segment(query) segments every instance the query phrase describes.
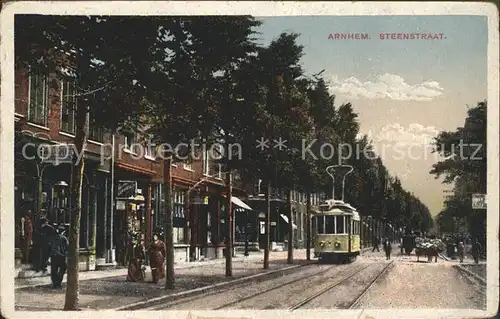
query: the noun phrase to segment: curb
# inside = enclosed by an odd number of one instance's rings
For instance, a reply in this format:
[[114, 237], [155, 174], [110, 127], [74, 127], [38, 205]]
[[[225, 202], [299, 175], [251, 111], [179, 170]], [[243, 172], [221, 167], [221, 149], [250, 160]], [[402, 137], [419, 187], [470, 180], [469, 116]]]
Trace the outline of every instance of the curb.
[[267, 276], [271, 276], [277, 273], [283, 272], [315, 264], [312, 260], [310, 263], [306, 263], [304, 264], [291, 266], [279, 269], [266, 272], [243, 277], [229, 281], [219, 283], [203, 287], [201, 287], [164, 296], [162, 296], [151, 299], [112, 309], [112, 311], [122, 311], [137, 310], [145, 308], [153, 305], [158, 302], [162, 301], [166, 301], [170, 299], [174, 300], [203, 293], [207, 291], [212, 290], [219, 288], [229, 287], [234, 285], [243, 283], [255, 279], [264, 278]]
[[464, 272], [480, 281], [483, 285], [487, 285], [487, 281], [485, 279], [471, 271], [467, 269], [460, 265], [455, 265], [454, 267], [458, 269], [460, 271]]

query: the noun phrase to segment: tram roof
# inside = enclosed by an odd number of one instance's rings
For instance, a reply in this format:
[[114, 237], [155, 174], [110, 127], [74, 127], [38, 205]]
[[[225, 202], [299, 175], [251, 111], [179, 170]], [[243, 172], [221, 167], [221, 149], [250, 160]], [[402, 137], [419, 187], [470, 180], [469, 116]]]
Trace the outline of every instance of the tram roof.
[[359, 220], [359, 214], [353, 206], [340, 200], [329, 199], [320, 204], [320, 210], [316, 212], [317, 214], [336, 215], [352, 215], [354, 220]]

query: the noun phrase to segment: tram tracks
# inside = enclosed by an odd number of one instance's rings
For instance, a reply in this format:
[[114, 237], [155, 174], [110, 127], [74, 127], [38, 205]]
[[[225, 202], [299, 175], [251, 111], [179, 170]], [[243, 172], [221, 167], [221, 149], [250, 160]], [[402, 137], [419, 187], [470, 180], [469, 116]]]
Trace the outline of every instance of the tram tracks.
[[[163, 304], [155, 305], [157, 306], [148, 307], [148, 310], [175, 309], [176, 306], [183, 308], [193, 303], [198, 304], [199, 301], [205, 299], [214, 299], [214, 296], [220, 295], [222, 300], [224, 298], [224, 294], [230, 294], [230, 290], [235, 291], [239, 289], [243, 289], [248, 285], [239, 285], [211, 293], [206, 293], [179, 299]], [[242, 302], [263, 294], [297, 282], [315, 277], [316, 276], [320, 275], [332, 270], [332, 269], [337, 267], [333, 266], [311, 273], [304, 269], [305, 274], [300, 275], [299, 273], [291, 275], [292, 277], [298, 275], [298, 277], [278, 285], [274, 285], [269, 288], [266, 288], [255, 293], [241, 297], [235, 300], [213, 308], [209, 308], [212, 310], [222, 309]], [[270, 281], [264, 281], [253, 284], [260, 285], [266, 285], [270, 283]], [[316, 265], [321, 267], [322, 265], [316, 263], [308, 265], [311, 266]], [[287, 278], [283, 276], [282, 278]]]
[[[345, 283], [366, 269], [373, 265], [368, 265], [350, 273], [346, 276], [342, 277], [341, 279], [337, 280], [326, 287], [320, 290], [297, 303], [289, 307], [289, 310], [293, 311], [301, 308], [308, 304], [312, 301], [325, 294], [335, 288]], [[382, 268], [378, 273], [361, 292], [348, 306], [347, 308], [350, 309], [354, 308], [365, 295], [368, 291], [387, 270], [393, 265], [393, 261], [391, 261]]]
[[386, 265], [380, 272], [370, 283], [367, 287], [363, 289], [361, 293], [358, 296], [348, 307], [348, 309], [353, 309], [357, 306], [358, 306], [360, 302], [362, 299], [374, 285], [379, 279], [384, 274], [394, 265], [394, 261], [392, 261]]
[[[263, 283], [248, 290], [245, 286], [241, 286], [232, 292], [230, 290], [183, 299], [164, 304], [149, 310], [170, 309], [191, 309], [195, 308], [211, 310], [236, 309], [286, 309], [293, 311], [302, 308], [315, 300], [314, 304], [322, 304], [321, 296], [326, 297], [328, 292], [339, 286], [345, 286], [334, 292], [347, 302], [341, 303], [336, 299], [331, 300], [341, 308], [353, 309], [381, 276], [393, 265], [393, 261], [383, 265], [381, 270], [374, 264], [363, 264], [335, 265], [316, 271], [301, 274], [291, 280], [281, 279], [286, 281], [275, 284], [271, 282]], [[362, 282], [357, 288], [352, 288], [356, 294], [348, 294], [351, 298], [342, 295], [343, 291], [348, 288], [348, 283], [353, 280]], [[371, 267], [372, 270], [361, 274], [366, 270]], [[359, 274], [366, 279], [355, 277]], [[375, 270], [377, 274], [371, 279]], [[361, 293], [356, 291], [363, 287]], [[223, 305], [218, 303], [224, 299]], [[307, 295], [304, 299], [303, 294]]]
[[309, 274], [295, 279], [269, 288], [258, 292], [230, 302], [217, 307], [212, 310], [220, 310], [243, 302], [257, 297], [265, 294], [296, 283], [305, 280], [309, 280], [313, 277], [319, 276], [324, 274], [328, 272], [337, 266], [331, 266], [324, 270], [317, 272], [313, 274]]

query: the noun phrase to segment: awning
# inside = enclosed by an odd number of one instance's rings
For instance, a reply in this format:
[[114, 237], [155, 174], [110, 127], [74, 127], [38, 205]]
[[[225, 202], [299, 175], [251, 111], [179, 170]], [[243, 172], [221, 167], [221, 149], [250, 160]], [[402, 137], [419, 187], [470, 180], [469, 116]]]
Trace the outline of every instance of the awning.
[[[283, 219], [284, 220], [288, 223], [289, 223], [289, 220], [287, 216], [283, 214], [280, 214], [280, 215]], [[298, 228], [296, 224], [292, 223], [292, 225], [293, 229], [297, 229]]]
[[231, 202], [236, 205], [244, 209], [251, 210], [253, 209], [250, 207], [237, 197], [232, 196], [231, 198]]

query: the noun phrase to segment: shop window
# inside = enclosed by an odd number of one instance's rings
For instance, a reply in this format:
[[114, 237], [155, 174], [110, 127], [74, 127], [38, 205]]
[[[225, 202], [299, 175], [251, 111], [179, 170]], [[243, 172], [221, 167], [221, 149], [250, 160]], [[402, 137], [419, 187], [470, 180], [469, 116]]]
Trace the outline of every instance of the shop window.
[[184, 239], [184, 231], [185, 215], [184, 211], [185, 207], [185, 192], [182, 190], [173, 190], [173, 215], [174, 237], [174, 243], [182, 243]]
[[34, 124], [41, 125], [45, 127], [47, 126], [48, 118], [48, 103], [49, 101], [48, 76], [44, 74], [38, 70], [31, 70], [29, 77], [29, 90], [28, 117], [28, 121]]

